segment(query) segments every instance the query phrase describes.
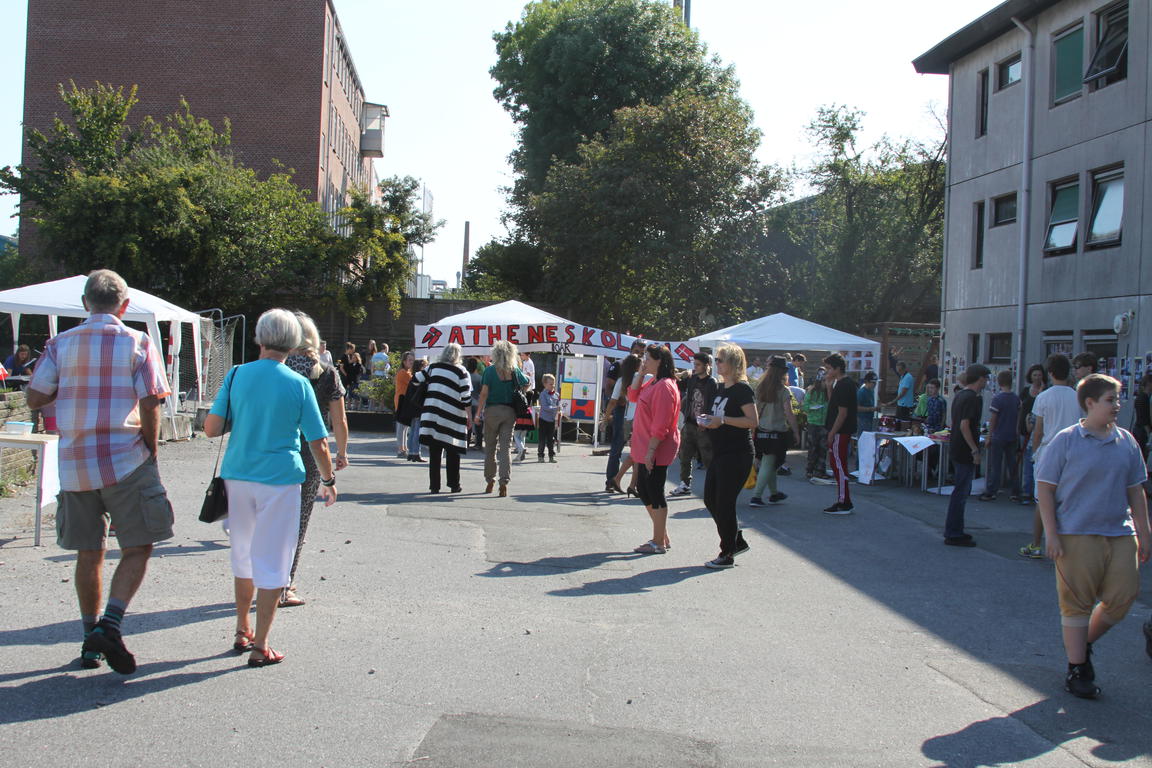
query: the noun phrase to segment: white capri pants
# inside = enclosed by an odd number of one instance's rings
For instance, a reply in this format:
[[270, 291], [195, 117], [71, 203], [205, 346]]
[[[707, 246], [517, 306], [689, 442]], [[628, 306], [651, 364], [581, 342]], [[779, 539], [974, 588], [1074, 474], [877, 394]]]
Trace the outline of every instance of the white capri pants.
[[228, 522], [231, 545], [231, 562], [234, 578], [252, 579], [257, 589], [281, 589], [288, 586], [299, 533], [301, 484], [285, 485], [273, 485], [225, 478], [228, 498], [229, 516]]

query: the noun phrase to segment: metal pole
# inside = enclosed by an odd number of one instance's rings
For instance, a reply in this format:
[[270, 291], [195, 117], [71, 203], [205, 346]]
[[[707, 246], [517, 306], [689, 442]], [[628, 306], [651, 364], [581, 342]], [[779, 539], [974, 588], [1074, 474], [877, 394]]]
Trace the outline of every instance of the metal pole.
[[1021, 385], [1026, 368], [1027, 288], [1031, 225], [1031, 197], [1033, 144], [1035, 35], [1031, 29], [1014, 16], [1011, 21], [1026, 34], [1027, 44], [1023, 61], [1025, 81], [1024, 86], [1024, 122], [1023, 153], [1021, 169], [1021, 188], [1017, 212], [1019, 231], [1019, 256], [1017, 326], [1017, 386]]

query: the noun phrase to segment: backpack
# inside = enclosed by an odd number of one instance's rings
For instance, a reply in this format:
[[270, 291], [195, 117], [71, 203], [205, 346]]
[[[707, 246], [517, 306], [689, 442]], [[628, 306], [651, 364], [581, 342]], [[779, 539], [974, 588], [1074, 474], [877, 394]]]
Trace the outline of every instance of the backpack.
[[402, 425], [411, 426], [414, 420], [418, 420], [422, 412], [427, 392], [427, 383], [428, 377], [426, 373], [418, 383], [414, 377], [401, 399], [400, 408], [396, 418]]

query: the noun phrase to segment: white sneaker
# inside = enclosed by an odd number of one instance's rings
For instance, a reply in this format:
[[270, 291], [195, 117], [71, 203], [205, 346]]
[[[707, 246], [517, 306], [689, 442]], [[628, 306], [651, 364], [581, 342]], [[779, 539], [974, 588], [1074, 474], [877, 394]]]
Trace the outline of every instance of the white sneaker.
[[691, 488], [686, 484], [682, 482], [667, 495], [677, 497], [683, 496], [691, 495]]
[[836, 481], [830, 478], [818, 477], [814, 476], [808, 481], [814, 485], [834, 485]]

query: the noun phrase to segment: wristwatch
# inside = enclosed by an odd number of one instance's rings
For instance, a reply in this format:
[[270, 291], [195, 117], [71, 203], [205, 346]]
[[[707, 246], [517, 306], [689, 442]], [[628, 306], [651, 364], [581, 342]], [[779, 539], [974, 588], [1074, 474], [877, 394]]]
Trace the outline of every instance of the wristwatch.
[[336, 478], [334, 474], [332, 477], [326, 480], [321, 478], [320, 484], [326, 487], [334, 487], [336, 484]]

